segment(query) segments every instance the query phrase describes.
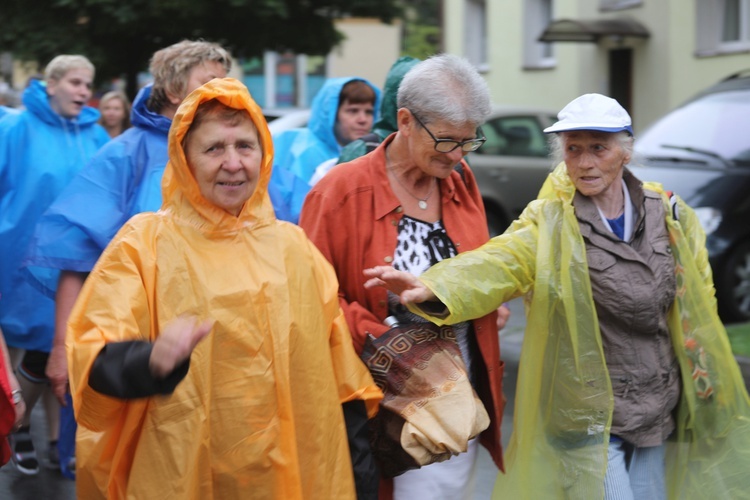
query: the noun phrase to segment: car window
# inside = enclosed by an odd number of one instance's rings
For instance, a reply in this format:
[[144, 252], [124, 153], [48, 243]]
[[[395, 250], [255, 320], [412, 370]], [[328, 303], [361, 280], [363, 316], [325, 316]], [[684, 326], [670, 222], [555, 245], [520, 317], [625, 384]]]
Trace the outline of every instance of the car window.
[[538, 120], [535, 116], [508, 116], [491, 119], [481, 128], [488, 141], [476, 152], [483, 155], [499, 155], [533, 157], [546, 157], [548, 153], [546, 137]]
[[750, 130], [750, 88], [745, 90], [729, 91], [707, 95], [673, 111], [646, 130], [636, 141], [636, 146], [639, 152], [647, 156], [656, 156], [695, 157], [697, 153], [689, 151], [699, 150], [715, 153], [726, 159], [746, 164], [750, 161], [750, 141], [748, 141], [748, 130]]

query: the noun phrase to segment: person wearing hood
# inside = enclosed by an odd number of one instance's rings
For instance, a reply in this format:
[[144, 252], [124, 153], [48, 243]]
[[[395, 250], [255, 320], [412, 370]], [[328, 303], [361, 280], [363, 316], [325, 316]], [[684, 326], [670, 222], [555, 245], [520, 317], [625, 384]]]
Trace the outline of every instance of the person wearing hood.
[[[38, 461], [29, 433], [29, 414], [46, 387], [45, 367], [52, 342], [54, 326], [54, 302], [26, 280], [22, 271], [22, 263], [37, 222], [42, 214], [75, 175], [109, 138], [97, 121], [100, 115], [97, 110], [86, 105], [92, 94], [94, 67], [86, 57], [79, 55], [58, 55], [46, 66], [44, 80], [32, 80], [22, 96], [25, 110], [17, 114], [8, 115], [0, 121], [0, 256], [0, 327], [3, 331], [15, 366], [20, 358], [19, 379], [28, 411], [20, 431], [12, 436], [13, 462], [23, 474], [38, 473]], [[51, 457], [54, 461], [54, 445], [57, 438], [56, 410], [53, 397], [47, 406]]]
[[77, 438], [77, 491], [79, 498], [220, 498], [347, 499], [356, 496], [344, 417], [354, 414], [362, 421], [375, 412], [382, 395], [354, 351], [338, 300], [338, 285], [332, 268], [297, 226], [277, 220], [267, 193], [274, 147], [263, 114], [239, 80], [215, 79], [192, 92], [179, 107], [169, 134], [169, 160], [163, 179], [163, 203], [159, 212], [138, 214], [125, 224], [92, 270], [70, 317], [67, 343], [74, 408], [80, 426]]
[[585, 94], [565, 105], [554, 124], [544, 130], [552, 135], [553, 156], [561, 161], [548, 177], [539, 194], [507, 230], [481, 247], [434, 266], [419, 277], [384, 266], [366, 270], [368, 290], [386, 286], [413, 312], [440, 324], [467, 320], [486, 313], [505, 300], [524, 295], [528, 319], [522, 348], [513, 430], [506, 456], [506, 473], [497, 476], [493, 498], [644, 499], [747, 498], [750, 485], [750, 400], [717, 310], [704, 233], [696, 214], [682, 199], [655, 183], [639, 181], [626, 167], [633, 155], [634, 138], [630, 114], [615, 100], [600, 94]]
[[[366, 154], [371, 151], [387, 137], [398, 130], [397, 117], [397, 97], [398, 89], [403, 78], [410, 69], [420, 62], [420, 60], [409, 56], [403, 56], [396, 60], [388, 72], [383, 89], [380, 111], [380, 119], [374, 123], [371, 133], [357, 139], [344, 146], [337, 160], [337, 164], [348, 162]], [[316, 171], [314, 178], [311, 182], [313, 186], [326, 172], [321, 175]]]
[[311, 107], [310, 121], [307, 127], [284, 131], [273, 138], [277, 155], [274, 161], [274, 173], [271, 180], [270, 195], [277, 217], [297, 223], [305, 196], [310, 188], [310, 180], [320, 165], [329, 162], [334, 165], [344, 146], [370, 132], [380, 105], [381, 91], [365, 79], [348, 77], [328, 79], [315, 97]]

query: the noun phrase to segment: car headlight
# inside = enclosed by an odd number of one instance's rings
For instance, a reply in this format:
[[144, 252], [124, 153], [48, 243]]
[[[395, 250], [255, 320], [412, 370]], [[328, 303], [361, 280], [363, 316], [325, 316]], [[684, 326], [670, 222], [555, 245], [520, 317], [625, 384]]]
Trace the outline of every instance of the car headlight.
[[721, 213], [718, 209], [711, 207], [701, 207], [693, 209], [706, 235], [708, 235], [715, 231], [721, 223], [722, 217]]

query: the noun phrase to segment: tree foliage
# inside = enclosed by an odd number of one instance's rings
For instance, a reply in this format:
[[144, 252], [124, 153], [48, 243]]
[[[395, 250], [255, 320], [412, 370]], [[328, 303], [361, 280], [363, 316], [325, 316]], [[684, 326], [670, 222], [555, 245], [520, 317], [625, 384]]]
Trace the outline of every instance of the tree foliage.
[[377, 17], [388, 23], [399, 14], [398, 0], [33, 0], [0, 0], [0, 18], [2, 22], [0, 33], [0, 50], [12, 51], [16, 58], [39, 61], [42, 65], [60, 53], [82, 53], [96, 64], [98, 80], [125, 74], [133, 80], [138, 72], [145, 69], [153, 52], [183, 39], [204, 39], [220, 43], [232, 52], [233, 56], [246, 57], [261, 55], [265, 50], [290, 51], [311, 54], [327, 54], [343, 37], [332, 24], [335, 19], [351, 15]]
[[441, 0], [411, 0], [404, 3], [403, 43], [402, 55], [424, 59], [441, 51]]

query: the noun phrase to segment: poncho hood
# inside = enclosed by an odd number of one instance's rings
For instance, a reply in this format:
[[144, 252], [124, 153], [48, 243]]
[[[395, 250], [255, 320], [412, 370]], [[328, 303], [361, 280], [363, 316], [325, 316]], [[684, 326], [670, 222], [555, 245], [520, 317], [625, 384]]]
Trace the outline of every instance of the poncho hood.
[[397, 113], [398, 109], [397, 102], [398, 89], [406, 73], [421, 61], [420, 60], [409, 56], [405, 56], [399, 58], [392, 66], [386, 78], [384, 87], [382, 104], [380, 109], [381, 117], [373, 126], [373, 132], [383, 138], [398, 130], [397, 119]]
[[[162, 183], [163, 209], [173, 212], [177, 218], [185, 220], [204, 231], [220, 233], [233, 232], [245, 226], [268, 223], [276, 218], [267, 192], [272, 169], [273, 155], [273, 145], [267, 124], [260, 108], [251, 97], [246, 87], [236, 79], [225, 78], [212, 80], [189, 94], [177, 110], [170, 129], [168, 149], [169, 158]], [[260, 177], [255, 191], [244, 205], [240, 213], [237, 217], [212, 204], [201, 195], [199, 187], [188, 165], [182, 143], [194, 119], [197, 109], [201, 104], [214, 99], [233, 109], [244, 109], [250, 116], [258, 132], [258, 136], [263, 152], [260, 171]]]
[[46, 90], [47, 86], [46, 82], [39, 80], [32, 80], [23, 94], [22, 99], [24, 105], [27, 109], [41, 120], [46, 123], [59, 128], [64, 128], [75, 124], [80, 127], [90, 126], [96, 124], [100, 117], [99, 111], [92, 107], [84, 106], [81, 112], [77, 117], [72, 119], [63, 117], [57, 114], [52, 108], [49, 103], [49, 97]]
[[311, 115], [308, 128], [332, 153], [328, 157], [337, 156], [340, 148], [336, 138], [334, 129], [340, 102], [340, 94], [344, 86], [350, 82], [359, 80], [364, 82], [372, 88], [375, 93], [374, 111], [374, 119], [377, 120], [380, 107], [381, 93], [379, 89], [368, 81], [362, 78], [342, 77], [327, 80], [315, 97], [311, 106]]
[[172, 123], [172, 120], [158, 113], [152, 111], [148, 109], [147, 104], [153, 88], [153, 84], [148, 84], [139, 91], [133, 103], [131, 114], [131, 121], [133, 125], [160, 132], [167, 136]]

